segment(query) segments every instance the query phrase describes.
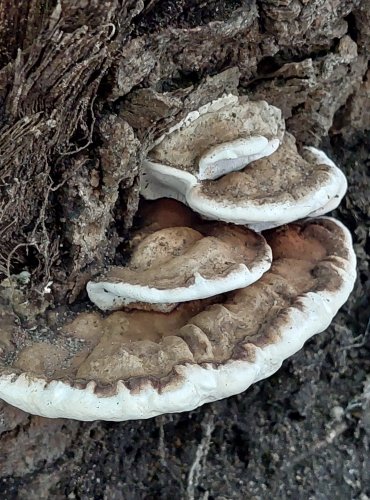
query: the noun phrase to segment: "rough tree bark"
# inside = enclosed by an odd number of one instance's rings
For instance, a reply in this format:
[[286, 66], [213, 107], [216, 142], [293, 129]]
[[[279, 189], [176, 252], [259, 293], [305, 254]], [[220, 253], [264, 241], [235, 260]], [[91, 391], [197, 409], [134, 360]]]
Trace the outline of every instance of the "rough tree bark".
[[327, 333], [313, 340], [274, 377], [253, 387], [248, 393], [200, 409], [189, 414], [162, 417], [148, 421], [118, 424], [96, 423], [90, 424], [33, 417], [0, 402], [0, 494], [2, 498], [167, 498], [176, 493], [183, 498], [305, 498], [365, 498], [370, 495], [369, 452], [370, 423], [368, 363], [369, 343], [369, 219], [370, 71], [368, 67], [370, 48], [370, 0], [105, 0], [0, 0], [0, 279], [28, 268], [32, 275], [32, 308], [24, 307], [24, 295], [14, 305], [18, 315], [28, 321], [43, 309], [63, 303], [79, 304], [87, 279], [107, 262], [118, 261], [137, 207], [141, 158], [155, 136], [181, 115], [229, 91], [264, 99], [282, 109], [289, 129], [301, 143], [323, 144], [349, 176], [350, 190], [339, 216], [352, 228], [360, 261], [358, 285], [350, 301]]

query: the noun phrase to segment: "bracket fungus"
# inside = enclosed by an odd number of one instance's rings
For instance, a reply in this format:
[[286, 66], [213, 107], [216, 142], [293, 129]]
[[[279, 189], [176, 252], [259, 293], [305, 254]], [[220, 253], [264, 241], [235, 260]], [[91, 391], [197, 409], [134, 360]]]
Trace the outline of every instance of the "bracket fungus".
[[287, 132], [280, 111], [263, 101], [254, 102], [233, 96], [225, 96], [191, 113], [157, 140], [144, 163], [141, 193], [148, 199], [139, 210], [139, 227], [132, 232], [130, 261], [124, 266], [113, 266], [87, 284], [89, 298], [105, 313], [91, 311], [91, 305], [77, 313], [67, 308], [45, 312], [40, 320], [43, 326], [40, 331], [19, 324], [9, 304], [0, 316], [0, 398], [26, 411], [48, 417], [66, 417], [84, 420], [125, 420], [147, 418], [170, 412], [188, 411], [206, 403], [240, 393], [256, 382], [271, 375], [312, 336], [326, 329], [351, 292], [356, 276], [356, 260], [349, 231], [335, 219], [320, 216], [337, 207], [347, 188], [345, 176], [322, 151], [307, 146], [299, 154], [293, 137]]
[[[220, 121], [223, 127], [210, 127], [220, 111], [202, 114], [197, 120], [183, 122], [180, 129], [172, 129], [148, 154], [148, 158], [144, 163], [142, 194], [147, 199], [169, 197], [181, 200], [204, 217], [236, 224], [244, 224], [258, 231], [281, 225], [305, 217], [325, 214], [338, 206], [347, 189], [347, 182], [343, 173], [323, 152], [312, 147], [307, 147], [299, 154], [293, 136], [284, 132], [284, 123], [274, 107], [262, 101], [247, 101], [242, 104], [238, 100], [225, 107], [232, 109], [238, 126], [228, 128], [229, 122]], [[235, 133], [234, 144], [248, 139], [240, 138], [243, 123], [247, 123], [246, 128], [251, 135], [254, 123], [258, 132], [265, 134], [269, 141], [261, 152], [249, 156], [230, 146], [228, 133]], [[217, 175], [204, 176], [201, 170], [196, 174], [190, 173], [187, 159], [181, 162], [184, 150], [188, 150], [188, 160], [201, 165], [204, 155], [209, 159], [219, 157], [213, 152], [222, 150], [221, 167], [212, 169]], [[211, 144], [217, 141], [218, 145], [212, 147], [206, 155], [203, 151], [211, 136]], [[260, 139], [252, 135], [250, 140], [257, 143]]]
[[189, 113], [186, 117], [158, 139], [143, 164], [144, 172], [142, 186], [142, 194], [149, 199], [174, 197], [186, 202], [186, 193], [203, 180], [214, 179], [233, 171], [239, 170], [254, 160], [271, 155], [279, 146], [284, 134], [285, 125], [279, 109], [262, 101], [250, 101], [232, 95], [228, 95], [202, 106], [199, 110]]
[[[227, 95], [209, 103], [190, 113], [156, 141], [146, 162], [149, 167], [167, 170], [169, 176], [184, 175], [184, 181], [195, 182], [196, 180], [213, 179], [232, 171], [237, 170], [254, 160], [269, 155], [277, 149], [284, 134], [285, 126], [279, 109], [268, 104], [264, 101], [249, 101], [244, 98], [231, 95]], [[179, 170], [178, 174], [171, 170]]]
[[60, 330], [55, 329], [47, 339], [31, 341], [3, 364], [0, 379], [0, 397], [23, 410], [49, 417], [66, 417], [84, 420], [123, 420], [147, 418], [164, 413], [191, 410], [203, 404], [242, 392], [252, 384], [274, 373], [285, 359], [300, 349], [307, 339], [326, 328], [351, 291], [355, 280], [355, 257], [349, 232], [341, 223], [329, 218], [320, 218], [301, 222], [266, 232], [266, 238], [273, 251], [273, 266], [261, 279], [248, 287], [210, 299], [184, 303], [168, 314], [150, 311], [116, 311], [105, 317], [97, 313], [82, 313]]
[[187, 195], [187, 203], [197, 212], [206, 217], [218, 220], [227, 220], [236, 224], [245, 224], [257, 230], [262, 230], [282, 225], [304, 217], [324, 214], [338, 206], [347, 189], [347, 182], [343, 173], [323, 152], [311, 147], [303, 151], [302, 156], [298, 154], [293, 137], [286, 132], [284, 141], [280, 148], [269, 157], [258, 160], [240, 172], [234, 172], [214, 181], [205, 181], [192, 189]]
[[[103, 310], [116, 310], [123, 306], [168, 312], [175, 308], [178, 303], [205, 298], [247, 286], [260, 278], [271, 266], [271, 250], [262, 236], [248, 229], [223, 223], [206, 222], [198, 218], [192, 221], [191, 211], [177, 202], [159, 200], [149, 205], [151, 227], [147, 224], [145, 230], [133, 235], [134, 248], [129, 263], [124, 267], [111, 267], [106, 273], [87, 284], [87, 290], [90, 300]], [[172, 214], [172, 219], [165, 223], [166, 217], [162, 218], [166, 209]]]

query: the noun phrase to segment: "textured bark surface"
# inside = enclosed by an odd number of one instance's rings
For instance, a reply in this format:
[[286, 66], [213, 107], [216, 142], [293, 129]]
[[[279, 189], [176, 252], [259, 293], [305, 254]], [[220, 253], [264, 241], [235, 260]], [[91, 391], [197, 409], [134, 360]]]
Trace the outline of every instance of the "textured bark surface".
[[[359, 261], [359, 275], [355, 291], [328, 331], [311, 341], [273, 377], [252, 387], [247, 393], [180, 415], [172, 415], [141, 422], [113, 423], [85, 423], [32, 417], [0, 401], [0, 498], [141, 499], [181, 497], [190, 499], [357, 498], [364, 500], [370, 495], [370, 325], [370, 256], [370, 156], [370, 76], [368, 67], [370, 48], [370, 0], [201, 0], [67, 0], [0, 0], [0, 279], [28, 268], [32, 276], [33, 304], [41, 309], [56, 302], [82, 300], [85, 282], [107, 262], [119, 261], [137, 205], [141, 157], [155, 136], [176, 119], [227, 91], [262, 98], [282, 109], [290, 132], [302, 143], [322, 146], [346, 172], [351, 187], [338, 215], [352, 230]], [[22, 320], [35, 314], [24, 306], [14, 308]], [[53, 281], [50, 294], [47, 285]]]

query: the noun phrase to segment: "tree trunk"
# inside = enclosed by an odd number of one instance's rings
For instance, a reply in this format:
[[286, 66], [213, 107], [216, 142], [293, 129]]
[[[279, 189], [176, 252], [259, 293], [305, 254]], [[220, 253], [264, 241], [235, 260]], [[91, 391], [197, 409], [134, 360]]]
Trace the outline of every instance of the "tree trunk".
[[105, 0], [0, 0], [0, 279], [27, 269], [33, 278], [30, 299], [34, 311], [15, 303], [18, 314], [27, 320], [46, 308], [83, 301], [86, 281], [107, 263], [118, 262], [136, 211], [141, 160], [154, 137], [186, 113], [227, 92], [246, 94], [255, 99], [264, 99], [282, 109], [288, 128], [301, 144], [323, 145], [346, 172], [351, 187], [339, 215], [352, 229], [360, 261], [358, 282], [353, 296], [327, 333], [310, 342], [304, 351], [286, 363], [276, 376], [251, 388], [247, 393], [185, 414], [123, 424], [89, 423], [33, 417], [0, 402], [0, 497], [5, 498], [167, 498], [176, 493], [182, 498], [325, 498], [358, 498], [370, 490], [369, 463], [370, 411], [363, 387], [369, 367], [367, 355], [369, 302], [369, 187], [370, 71], [368, 67], [370, 48], [370, 0]]

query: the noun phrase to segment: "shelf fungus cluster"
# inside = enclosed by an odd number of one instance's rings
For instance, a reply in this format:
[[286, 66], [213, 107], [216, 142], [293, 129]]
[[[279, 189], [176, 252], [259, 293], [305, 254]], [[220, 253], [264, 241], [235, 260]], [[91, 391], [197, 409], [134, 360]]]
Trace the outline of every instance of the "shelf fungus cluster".
[[285, 131], [285, 125], [279, 110], [263, 101], [254, 102], [231, 96], [220, 99], [185, 118], [178, 126], [172, 128], [169, 133], [160, 137], [145, 161], [142, 188], [143, 197], [150, 199], [169, 197], [182, 201], [196, 212], [209, 219], [248, 226], [258, 231], [282, 225], [304, 217], [321, 215], [337, 208], [346, 191], [347, 183], [344, 174], [323, 152], [311, 147], [304, 148], [301, 155], [297, 150], [294, 138]]
[[19, 335], [20, 326], [10, 312], [0, 317], [0, 328], [3, 333], [0, 384], [0, 397], [23, 410], [49, 417], [66, 417], [84, 420], [123, 420], [147, 418], [165, 413], [191, 410], [203, 404], [240, 393], [256, 382], [271, 375], [312, 336], [326, 329], [352, 290], [356, 275], [356, 261], [349, 232], [339, 221], [322, 215], [337, 207], [345, 193], [347, 184], [344, 175], [324, 153], [310, 146], [298, 152], [294, 138], [287, 133], [279, 110], [263, 101], [255, 102], [228, 95], [193, 112], [156, 141], [145, 160], [141, 190], [143, 197], [130, 243], [130, 257], [125, 266], [111, 266], [87, 282], [87, 295], [96, 308], [64, 316], [53, 313], [43, 335], [30, 332]]

